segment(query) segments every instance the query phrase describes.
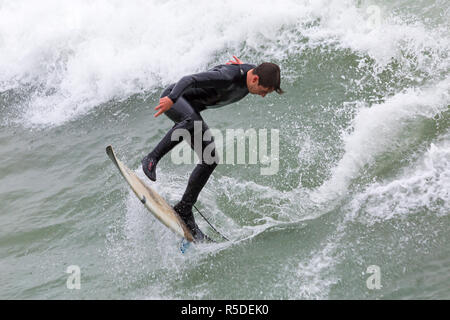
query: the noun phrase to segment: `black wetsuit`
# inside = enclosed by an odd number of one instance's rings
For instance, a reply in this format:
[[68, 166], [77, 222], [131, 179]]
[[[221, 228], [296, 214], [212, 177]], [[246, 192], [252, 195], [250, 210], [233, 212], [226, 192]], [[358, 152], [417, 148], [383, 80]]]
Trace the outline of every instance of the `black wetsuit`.
[[[165, 113], [175, 124], [168, 132], [155, 148], [148, 156], [157, 162], [180, 142], [171, 140], [172, 134], [176, 129], [184, 129], [188, 130], [191, 136], [191, 141], [188, 142], [194, 150], [194, 121], [201, 121], [202, 129], [202, 136], [209, 128], [199, 113], [208, 108], [217, 108], [238, 101], [244, 97], [249, 93], [246, 82], [247, 76], [247, 72], [256, 66], [247, 64], [231, 65], [219, 65], [206, 72], [185, 76], [178, 82], [169, 86], [162, 92], [161, 97], [168, 96], [174, 103], [172, 107]], [[199, 143], [201, 140], [201, 154], [197, 153], [201, 162], [196, 166], [189, 179], [188, 184], [181, 201], [188, 205], [187, 206], [192, 208], [193, 204], [197, 201], [198, 196], [219, 161], [215, 152], [214, 145], [208, 148], [215, 160], [211, 163], [203, 158], [203, 152], [207, 146], [214, 143], [213, 138], [209, 141], [204, 141], [200, 136]]]

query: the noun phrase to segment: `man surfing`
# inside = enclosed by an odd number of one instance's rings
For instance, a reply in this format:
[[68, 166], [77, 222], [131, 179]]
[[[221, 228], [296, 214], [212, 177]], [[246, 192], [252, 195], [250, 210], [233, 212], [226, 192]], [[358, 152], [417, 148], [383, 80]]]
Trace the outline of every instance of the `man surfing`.
[[[192, 211], [192, 207], [196, 202], [199, 195], [219, 161], [215, 151], [214, 140], [204, 141], [202, 137], [209, 128], [199, 113], [207, 109], [217, 108], [241, 100], [249, 93], [259, 95], [263, 97], [274, 91], [282, 95], [283, 91], [280, 87], [280, 69], [278, 65], [266, 62], [257, 66], [250, 64], [244, 64], [237, 58], [233, 56], [235, 60], [223, 65], [217, 66], [205, 72], [189, 75], [182, 78], [176, 83], [170, 85], [162, 92], [159, 105], [155, 107], [157, 117], [163, 113], [175, 123], [154, 149], [142, 161], [142, 167], [145, 174], [151, 181], [156, 181], [156, 166], [160, 159], [182, 141], [181, 139], [172, 140], [172, 135], [176, 129], [186, 129], [190, 134], [190, 141], [187, 141], [199, 157], [200, 161], [189, 177], [188, 184], [180, 202], [175, 205], [174, 209], [192, 232], [195, 240], [200, 241], [206, 238], [196, 223]], [[197, 144], [194, 144], [194, 123], [201, 126], [202, 136], [197, 138]], [[213, 159], [206, 159], [203, 154], [206, 148]], [[201, 145], [201, 150], [195, 150], [194, 145]]]

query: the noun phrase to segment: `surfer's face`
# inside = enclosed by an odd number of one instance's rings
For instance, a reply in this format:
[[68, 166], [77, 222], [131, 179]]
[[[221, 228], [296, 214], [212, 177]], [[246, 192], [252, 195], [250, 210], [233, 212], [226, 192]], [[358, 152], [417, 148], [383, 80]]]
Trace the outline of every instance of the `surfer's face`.
[[258, 86], [255, 88], [254, 87], [254, 92], [250, 92], [253, 94], [257, 94], [263, 97], [269, 93], [271, 93], [273, 90], [273, 88], [267, 88], [260, 85], [256, 85]]
[[268, 88], [261, 85], [259, 85], [259, 79], [258, 75], [253, 75], [255, 74], [249, 72], [247, 79], [247, 85], [249, 92], [250, 93], [259, 95], [263, 97], [269, 93], [273, 92], [275, 90], [272, 88]]

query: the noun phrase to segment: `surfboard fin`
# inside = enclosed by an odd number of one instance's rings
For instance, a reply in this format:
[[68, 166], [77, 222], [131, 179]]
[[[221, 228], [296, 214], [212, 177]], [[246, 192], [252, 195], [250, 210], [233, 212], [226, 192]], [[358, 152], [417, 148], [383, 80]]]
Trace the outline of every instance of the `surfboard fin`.
[[184, 254], [186, 251], [190, 246], [191, 242], [190, 242], [183, 238], [180, 244], [180, 251]]

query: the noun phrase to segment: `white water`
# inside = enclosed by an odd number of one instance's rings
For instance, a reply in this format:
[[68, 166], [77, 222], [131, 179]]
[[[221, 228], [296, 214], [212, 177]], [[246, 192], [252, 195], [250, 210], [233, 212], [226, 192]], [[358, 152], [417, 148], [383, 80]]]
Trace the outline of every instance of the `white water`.
[[381, 153], [394, 151], [402, 145], [406, 144], [411, 135], [409, 126], [419, 123], [425, 119], [432, 119], [439, 116], [448, 109], [450, 102], [450, 77], [431, 87], [422, 89], [412, 88], [399, 93], [380, 104], [369, 107], [361, 107], [351, 126], [351, 133], [344, 133], [344, 155], [333, 169], [331, 178], [318, 189], [314, 197], [318, 201], [328, 200], [336, 196], [345, 194], [348, 190], [349, 183], [356, 177], [365, 166], [373, 164]]
[[[22, 98], [16, 107], [18, 116], [13, 120], [27, 126], [44, 125], [56, 126], [86, 114], [106, 102], [152, 91], [179, 79], [184, 74], [199, 71], [212, 65], [226, 62], [234, 53], [255, 63], [261, 60], [282, 60], [299, 52], [307, 46], [334, 45], [367, 55], [376, 61], [376, 72], [380, 71], [394, 58], [400, 60], [405, 77], [411, 77], [409, 69], [421, 70], [430, 74], [442, 72], [448, 68], [449, 39], [445, 29], [430, 29], [418, 20], [404, 22], [381, 4], [375, 14], [369, 2], [357, 6], [355, 1], [259, 1], [257, 6], [253, 1], [196, 1], [195, 7], [188, 1], [79, 1], [64, 2], [53, 0], [40, 1], [39, 6], [34, 6], [34, 1], [0, 1], [0, 91], [11, 89], [22, 92]], [[286, 79], [295, 80], [295, 76], [286, 71]]]
[[434, 215], [441, 216], [450, 214], [450, 132], [440, 138], [436, 144], [432, 143], [424, 155], [411, 167], [406, 168], [399, 176], [391, 180], [375, 183], [370, 185], [362, 192], [356, 195], [350, 204], [350, 210], [345, 219], [352, 220], [357, 219], [362, 222], [370, 224], [399, 217], [404, 217], [409, 214], [416, 214], [422, 212], [428, 212]]

